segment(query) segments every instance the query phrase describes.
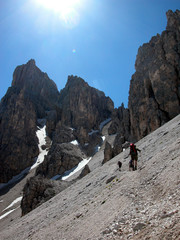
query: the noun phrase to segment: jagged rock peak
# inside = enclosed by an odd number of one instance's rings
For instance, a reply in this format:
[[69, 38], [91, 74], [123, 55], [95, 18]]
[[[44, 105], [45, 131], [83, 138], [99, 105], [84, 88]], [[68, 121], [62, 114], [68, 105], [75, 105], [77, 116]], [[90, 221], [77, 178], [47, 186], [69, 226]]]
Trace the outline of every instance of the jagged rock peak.
[[59, 105], [62, 107], [61, 122], [66, 125], [71, 126], [78, 129], [80, 125], [87, 129], [97, 128], [101, 122], [110, 117], [113, 110], [114, 110], [114, 106], [113, 102], [110, 98], [105, 96], [103, 92], [89, 86], [87, 82], [85, 82], [82, 78], [75, 76], [70, 75], [68, 79], [67, 83], [64, 89], [61, 90], [59, 100]]
[[56, 84], [48, 77], [47, 73], [42, 72], [36, 65], [35, 61], [36, 60], [32, 59], [25, 64], [23, 64], [17, 67], [16, 68], [13, 74], [13, 77], [12, 86], [17, 86], [21, 88], [25, 88], [24, 87], [35, 91], [39, 91], [45, 86], [58, 92]]
[[66, 87], [71, 86], [75, 84], [82, 84], [88, 86], [87, 82], [83, 81], [85, 80], [80, 77], [72, 75], [69, 75], [68, 78], [66, 85]]
[[173, 29], [177, 29], [177, 25], [178, 26], [178, 30], [180, 30], [180, 10], [176, 10], [174, 13], [172, 10], [170, 10], [166, 13], [167, 19], [167, 25], [166, 30], [172, 31], [172, 29], [175, 30]]
[[89, 85], [85, 80], [80, 77], [72, 75], [69, 75], [68, 78], [67, 82], [65, 87], [69, 88], [80, 87], [84, 89], [86, 88], [90, 88], [95, 90], [99, 97], [101, 96], [105, 96], [104, 92], [101, 91], [93, 87], [89, 86]]
[[35, 60], [34, 59], [30, 59], [27, 63], [28, 65], [35, 66], [36, 64]]
[[0, 107], [0, 178], [0, 182], [6, 182], [26, 168], [32, 165], [35, 157], [37, 157], [39, 151], [38, 146], [38, 140], [36, 135], [37, 127], [37, 119], [47, 117], [47, 111], [48, 113], [48, 127], [50, 124], [51, 116], [56, 116], [56, 113], [54, 109], [58, 100], [59, 93], [55, 84], [51, 79], [36, 66], [34, 60], [30, 60], [28, 63], [17, 67], [14, 72], [12, 86], [8, 90], [1, 102]]

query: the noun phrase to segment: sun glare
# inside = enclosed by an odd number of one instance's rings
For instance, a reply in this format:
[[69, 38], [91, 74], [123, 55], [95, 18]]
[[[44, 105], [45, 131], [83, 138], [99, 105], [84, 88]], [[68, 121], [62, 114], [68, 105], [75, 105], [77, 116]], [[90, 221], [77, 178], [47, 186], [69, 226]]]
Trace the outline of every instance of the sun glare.
[[66, 26], [73, 27], [78, 24], [79, 20], [79, 16], [78, 9], [82, 0], [38, 0], [39, 4], [45, 8], [49, 10], [50, 10], [54, 11], [54, 13], [58, 14], [60, 18], [65, 24]]

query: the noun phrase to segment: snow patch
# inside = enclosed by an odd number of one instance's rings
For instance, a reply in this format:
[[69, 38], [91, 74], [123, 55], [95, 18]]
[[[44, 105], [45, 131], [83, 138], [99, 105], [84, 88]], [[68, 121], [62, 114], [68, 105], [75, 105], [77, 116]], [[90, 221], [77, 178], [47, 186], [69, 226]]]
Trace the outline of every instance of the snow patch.
[[[99, 127], [100, 131], [102, 130], [102, 129], [107, 123], [111, 121], [111, 118], [109, 118], [104, 121], [100, 123]], [[91, 132], [88, 133], [89, 136], [95, 133], [98, 133], [99, 131], [99, 130], [93, 130], [92, 128]]]
[[43, 151], [42, 146], [46, 144], [46, 125], [45, 125], [41, 128], [38, 127], [38, 131], [37, 129], [36, 134], [38, 138], [39, 142], [38, 146], [39, 150], [39, 154], [37, 158], [35, 163], [31, 166], [30, 170], [36, 167], [44, 161], [44, 157], [48, 154], [48, 150], [44, 149]]
[[91, 158], [87, 159], [84, 159], [74, 168], [69, 171], [67, 171], [63, 174], [61, 179], [64, 180], [65, 180], [71, 176], [73, 175], [84, 167], [85, 167], [86, 163], [87, 165], [88, 163], [91, 159]]
[[0, 221], [2, 219], [11, 213], [19, 208], [21, 206], [16, 207], [18, 208], [13, 209], [6, 213], [1, 216], [0, 217]]
[[[25, 169], [19, 174], [15, 176], [10, 180], [9, 179], [8, 183], [1, 183], [0, 186], [0, 190], [5, 187], [7, 187], [7, 186], [15, 183], [19, 181], [31, 170], [36, 167], [41, 163], [44, 161], [44, 157], [47, 155], [48, 151], [46, 149], [44, 150], [43, 151], [42, 146], [46, 144], [46, 139], [45, 141], [46, 135], [46, 127], [45, 125], [41, 128], [38, 127], [38, 129], [36, 133], [37, 136], [39, 141], [38, 148], [39, 146], [39, 154], [35, 162], [32, 166]], [[40, 118], [39, 121], [41, 120]]]
[[100, 149], [101, 148], [98, 144], [95, 148], [95, 153], [97, 153]]
[[21, 201], [23, 197], [21, 197], [23, 196], [19, 197], [16, 199], [7, 207], [1, 212], [3, 212], [9, 208], [10, 208], [17, 203]]
[[70, 130], [75, 131], [77, 129], [70, 127], [69, 128]]
[[106, 137], [104, 136], [102, 136], [102, 140], [105, 141]]
[[70, 142], [71, 144], [75, 145], [79, 145], [78, 141], [76, 140], [74, 140]]
[[[100, 144], [99, 146], [98, 144], [95, 148], [95, 153], [99, 152], [99, 151], [101, 148]], [[104, 142], [106, 137], [104, 136], [101, 137], [103, 141]]]
[[109, 122], [111, 121], [111, 118], [109, 118], [107, 119], [101, 123], [99, 127], [100, 131], [101, 131], [104, 126]]
[[86, 163], [87, 165], [91, 159], [91, 158], [87, 159], [84, 159], [75, 167], [70, 170], [66, 171], [63, 175], [57, 175], [51, 178], [53, 180], [62, 179], [60, 180], [65, 180], [71, 176], [73, 175], [84, 167], [85, 167]]

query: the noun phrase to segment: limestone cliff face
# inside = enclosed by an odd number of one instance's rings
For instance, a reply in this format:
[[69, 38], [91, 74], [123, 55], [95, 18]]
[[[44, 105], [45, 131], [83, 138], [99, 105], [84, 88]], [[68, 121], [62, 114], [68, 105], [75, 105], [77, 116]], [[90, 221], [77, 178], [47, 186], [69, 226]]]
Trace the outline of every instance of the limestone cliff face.
[[168, 11], [167, 14], [167, 29], [160, 35], [151, 38], [150, 42], [145, 44], [139, 48], [135, 65], [136, 71], [131, 80], [129, 94], [129, 101], [128, 106], [130, 114], [131, 134], [137, 138], [135, 139], [140, 139], [180, 113], [180, 36], [180, 11], [176, 10], [176, 12]]
[[72, 127], [80, 129], [80, 126], [83, 126], [83, 128], [91, 130], [92, 129], [99, 129], [99, 124], [104, 120], [110, 117], [114, 109], [114, 105], [112, 101], [109, 97], [106, 97], [104, 93], [90, 86], [81, 78], [70, 76], [69, 75], [67, 83], [64, 89], [60, 92], [60, 96], [59, 101], [62, 111], [61, 118], [61, 122], [66, 125], [71, 125]]
[[[102, 139], [99, 132], [99, 126], [101, 122], [111, 117], [114, 107], [112, 100], [104, 95], [104, 93], [96, 89], [91, 87], [81, 78], [73, 76], [69, 76], [66, 86], [61, 92], [58, 100], [57, 119], [57, 123], [51, 125], [55, 127], [51, 129], [52, 141], [52, 145], [50, 150], [43, 163], [37, 168], [36, 174], [50, 178], [58, 174], [62, 175], [66, 171], [71, 169], [77, 165], [82, 159], [93, 155], [96, 150], [96, 146], [102, 144]], [[77, 145], [73, 145], [71, 141], [76, 141]], [[97, 131], [92, 134], [92, 129]]]
[[54, 83], [48, 78], [47, 74], [41, 72], [36, 66], [34, 60], [30, 60], [27, 64], [17, 67], [14, 72], [12, 86], [8, 90], [1, 102], [0, 107], [0, 182], [6, 182], [26, 168], [31, 166], [39, 152], [38, 147], [38, 140], [36, 136], [37, 124], [37, 118], [45, 117], [47, 111], [49, 111], [53, 106], [58, 96], [58, 92]]
[[0, 117], [0, 182], [6, 182], [26, 168], [32, 164], [34, 160], [34, 157], [38, 155], [38, 140], [36, 137], [36, 113], [33, 104], [26, 99], [25, 100], [24, 91], [19, 89], [12, 88], [8, 90], [8, 91], [5, 97], [2, 99]]
[[56, 84], [49, 78], [47, 74], [43, 72], [35, 65], [35, 61], [31, 59], [28, 63], [17, 67], [14, 72], [13, 76], [12, 87], [15, 87], [24, 91], [26, 98], [30, 98], [29, 99], [35, 106], [38, 117], [41, 118], [45, 116], [45, 111], [51, 110], [55, 108], [55, 105], [57, 101], [59, 93]]
[[123, 106], [125, 105], [123, 104], [117, 109], [115, 109], [112, 115], [112, 122], [108, 130], [109, 135], [118, 133], [120, 136], [124, 136], [125, 138], [125, 140], [129, 140], [130, 136], [130, 119], [129, 110]]

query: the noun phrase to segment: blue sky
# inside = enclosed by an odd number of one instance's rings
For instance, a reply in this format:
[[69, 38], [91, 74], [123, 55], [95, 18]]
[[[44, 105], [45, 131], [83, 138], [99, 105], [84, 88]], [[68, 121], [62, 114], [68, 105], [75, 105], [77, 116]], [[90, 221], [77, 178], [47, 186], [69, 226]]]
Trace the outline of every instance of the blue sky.
[[[46, 6], [42, 4], [42, 0], [0, 0], [0, 51], [1, 55], [0, 62], [0, 99], [4, 96], [7, 90], [11, 85], [14, 69], [19, 65], [24, 64], [31, 59], [35, 59], [36, 65], [52, 79], [60, 90], [65, 86], [68, 75], [76, 75], [83, 78], [89, 85], [103, 91], [108, 96], [112, 99], [116, 107], [120, 106], [123, 101], [127, 107], [130, 80], [132, 75], [135, 71], [134, 67], [136, 56], [138, 49], [142, 44], [150, 41], [151, 37], [165, 30], [167, 21], [166, 18], [166, 11], [170, 9], [174, 11], [180, 8], [180, 0], [79, 0], [72, 6], [69, 2], [70, 14], [67, 9], [61, 10], [57, 0], [45, 0]], [[70, 0], [64, 0], [65, 3]], [[50, 5], [54, 2], [53, 6]]]

